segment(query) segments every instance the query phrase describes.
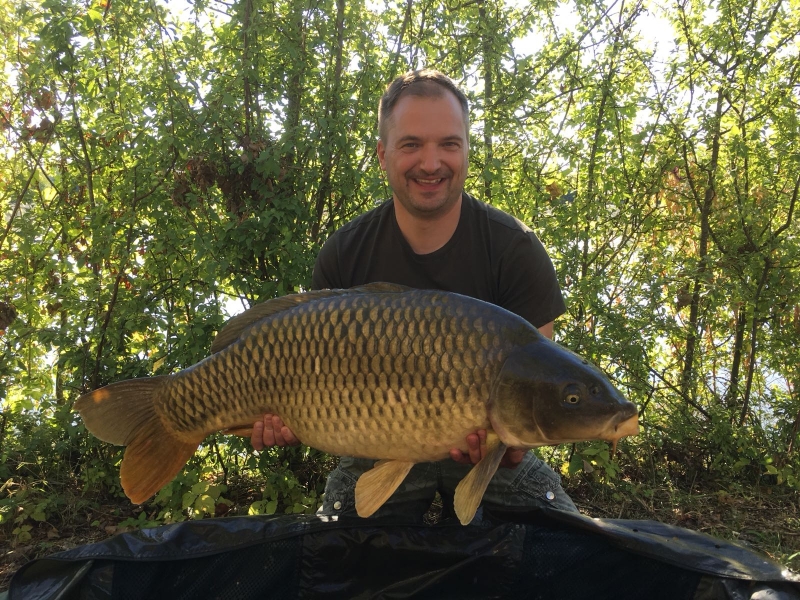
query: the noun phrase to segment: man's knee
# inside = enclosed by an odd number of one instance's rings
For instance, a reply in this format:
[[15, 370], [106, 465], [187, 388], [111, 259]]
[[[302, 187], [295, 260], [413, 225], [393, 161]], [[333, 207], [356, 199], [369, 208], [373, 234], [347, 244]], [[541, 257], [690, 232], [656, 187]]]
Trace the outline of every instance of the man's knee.
[[326, 484], [323, 500], [323, 504], [319, 512], [328, 515], [335, 515], [356, 514], [355, 505], [355, 486], [360, 474], [372, 467], [372, 463], [355, 459], [342, 459], [337, 467], [329, 474]]
[[561, 478], [551, 468], [532, 453], [528, 453], [518, 467], [513, 470], [499, 470], [489, 487], [484, 499], [487, 504], [493, 504], [503, 506], [526, 507], [536, 508], [541, 507], [550, 507], [573, 512], [578, 512], [577, 508], [564, 490], [561, 484]]
[[[429, 465], [421, 464], [415, 466], [400, 486], [376, 512], [373, 516], [402, 518], [409, 521], [422, 521], [430, 506], [436, 492], [436, 477], [430, 472]], [[328, 476], [322, 506], [319, 512], [328, 515], [355, 515], [355, 488], [359, 475], [373, 467], [374, 461], [346, 457], [341, 459], [339, 466]]]

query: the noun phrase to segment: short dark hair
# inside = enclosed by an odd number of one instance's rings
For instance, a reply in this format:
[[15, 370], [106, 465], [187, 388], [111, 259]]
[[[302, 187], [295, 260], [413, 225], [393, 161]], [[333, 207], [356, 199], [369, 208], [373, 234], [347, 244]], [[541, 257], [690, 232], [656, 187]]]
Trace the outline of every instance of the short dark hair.
[[409, 72], [396, 78], [387, 88], [380, 100], [378, 118], [380, 139], [385, 142], [387, 123], [390, 118], [397, 103], [403, 96], [409, 95], [432, 98], [440, 98], [448, 91], [452, 93], [460, 103], [467, 133], [469, 129], [469, 107], [467, 98], [464, 94], [450, 78], [438, 71], [430, 69], [423, 69]]

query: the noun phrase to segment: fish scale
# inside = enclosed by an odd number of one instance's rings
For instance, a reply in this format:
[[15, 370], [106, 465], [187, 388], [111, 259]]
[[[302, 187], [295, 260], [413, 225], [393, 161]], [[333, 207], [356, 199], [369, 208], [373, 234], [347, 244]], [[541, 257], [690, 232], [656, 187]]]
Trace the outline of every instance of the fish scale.
[[363, 475], [355, 492], [358, 514], [369, 515], [387, 499], [414, 463], [445, 459], [452, 448], [466, 449], [466, 435], [484, 428], [492, 434], [482, 468], [473, 469], [456, 490], [456, 510], [463, 523], [471, 519], [506, 446], [528, 447], [584, 439], [616, 440], [637, 428], [635, 406], [624, 400], [601, 373], [574, 354], [547, 339], [523, 319], [496, 306], [453, 293], [405, 288], [388, 284], [373, 284], [350, 290], [328, 290], [293, 295], [269, 301], [231, 319], [213, 342], [211, 357], [172, 375], [115, 383], [80, 397], [75, 404], [88, 429], [103, 440], [128, 446], [121, 468], [122, 487], [136, 503], [145, 500], [173, 477], [208, 434], [222, 430], [243, 433], [266, 412], [276, 414], [306, 444], [333, 454], [382, 459], [376, 468]]
[[[477, 426], [487, 426], [485, 405], [493, 372], [481, 367], [474, 354], [483, 351], [485, 365], [496, 361], [490, 349], [500, 350], [499, 338], [489, 336], [480, 317], [471, 319], [460, 306], [447, 313], [441, 305], [430, 310], [408, 307], [400, 298], [384, 307], [369, 307], [332, 298], [297, 308], [292, 315], [283, 315], [264, 322], [244, 336], [240, 342], [183, 373], [186, 379], [205, 382], [206, 396], [199, 398], [196, 388], [176, 384], [164, 408], [165, 419], [174, 420], [180, 433], [197, 436], [199, 428], [222, 428], [221, 416], [245, 419], [254, 413], [251, 406], [281, 414], [289, 427], [310, 444], [335, 453], [347, 446], [354, 455], [375, 456], [384, 450], [373, 445], [388, 444], [404, 457], [432, 434], [440, 435], [442, 428], [433, 423], [442, 416], [445, 404], [452, 404], [448, 419], [465, 431]], [[330, 440], [323, 439], [332, 429], [318, 424], [331, 420], [352, 421], [346, 439]], [[399, 419], [421, 421], [421, 432], [410, 437], [391, 425]], [[347, 390], [348, 400], [341, 409], [321, 414], [318, 398], [327, 406], [342, 396], [332, 390]], [[244, 398], [223, 390], [242, 380], [250, 381], [254, 390]], [[426, 449], [437, 445], [439, 458], [444, 458], [453, 444], [460, 441], [460, 437], [426, 444]], [[414, 327], [407, 327], [408, 320], [426, 316], [439, 322], [417, 321]], [[321, 364], [310, 360], [311, 354], [325, 356]], [[348, 379], [349, 374], [366, 374], [365, 379]], [[255, 373], [254, 363], [271, 366]], [[465, 349], [461, 357], [450, 354], [459, 347]], [[216, 403], [206, 401], [216, 396]]]

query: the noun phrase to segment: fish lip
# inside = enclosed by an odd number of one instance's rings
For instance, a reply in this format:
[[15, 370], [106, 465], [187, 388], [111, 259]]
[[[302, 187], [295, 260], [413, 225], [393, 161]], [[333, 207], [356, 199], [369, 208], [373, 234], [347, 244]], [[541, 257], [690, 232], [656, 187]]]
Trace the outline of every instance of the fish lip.
[[633, 436], [638, 435], [640, 430], [639, 425], [638, 412], [616, 424], [614, 428], [615, 438], [616, 439], [627, 436]]
[[639, 431], [638, 410], [635, 414], [620, 422], [614, 427], [614, 435], [609, 437], [607, 441], [611, 442], [612, 446], [611, 455], [616, 454], [617, 444], [622, 437], [638, 435]]
[[613, 427], [606, 430], [606, 435], [599, 438], [604, 440], [613, 444], [614, 451], [616, 448], [617, 442], [622, 438], [628, 436], [635, 436], [639, 434], [639, 428], [638, 411], [630, 416], [622, 418]]

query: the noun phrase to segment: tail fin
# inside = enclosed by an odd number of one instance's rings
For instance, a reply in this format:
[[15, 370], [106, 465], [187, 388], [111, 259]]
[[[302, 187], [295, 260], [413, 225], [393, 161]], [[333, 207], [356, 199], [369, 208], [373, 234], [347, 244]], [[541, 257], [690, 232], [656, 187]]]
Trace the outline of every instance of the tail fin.
[[164, 384], [169, 375], [118, 382], [81, 396], [75, 403], [74, 407], [80, 414], [88, 430], [99, 439], [113, 444], [127, 446], [120, 471], [121, 484], [126, 494], [133, 503], [142, 503], [171, 481], [194, 453], [202, 439], [189, 443], [178, 439], [167, 429], [155, 410], [153, 403], [154, 394]]

